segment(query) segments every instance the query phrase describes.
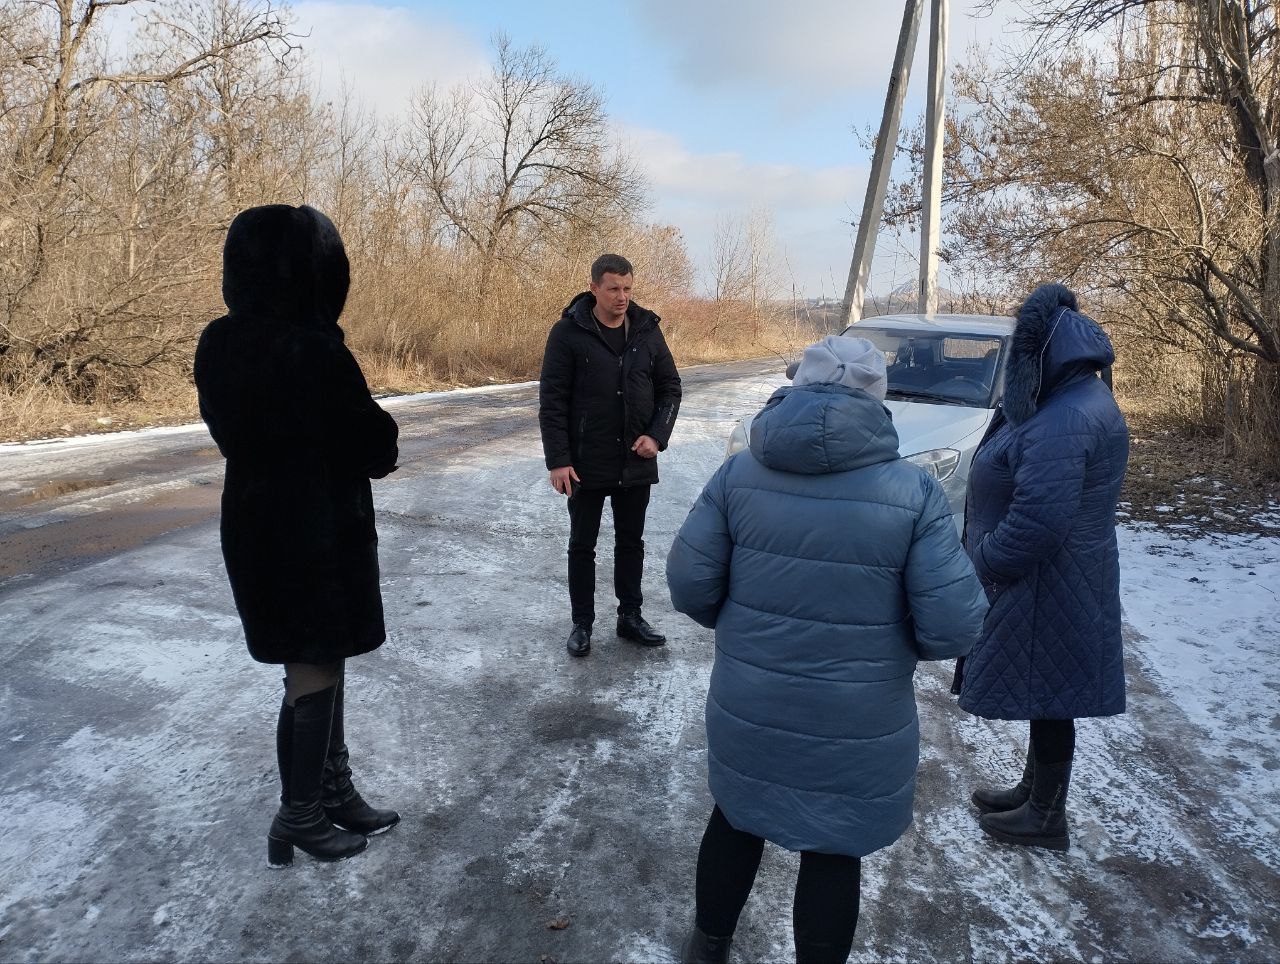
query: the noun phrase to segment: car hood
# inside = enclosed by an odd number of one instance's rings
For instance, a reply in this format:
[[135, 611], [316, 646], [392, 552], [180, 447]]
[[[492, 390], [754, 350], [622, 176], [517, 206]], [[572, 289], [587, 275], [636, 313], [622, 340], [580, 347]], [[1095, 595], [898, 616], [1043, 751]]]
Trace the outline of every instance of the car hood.
[[899, 437], [899, 450], [901, 455], [908, 456], [924, 451], [941, 448], [961, 448], [960, 442], [985, 429], [993, 414], [993, 410], [963, 406], [895, 400], [890, 399], [884, 403], [891, 413], [894, 425]]
[[[990, 409], [894, 400], [886, 400], [883, 405], [891, 412], [894, 428], [899, 436], [899, 455], [908, 456], [937, 448], [963, 448], [965, 440], [978, 441], [970, 437], [984, 432], [995, 410]], [[745, 437], [749, 438], [755, 414], [742, 419], [741, 428]]]

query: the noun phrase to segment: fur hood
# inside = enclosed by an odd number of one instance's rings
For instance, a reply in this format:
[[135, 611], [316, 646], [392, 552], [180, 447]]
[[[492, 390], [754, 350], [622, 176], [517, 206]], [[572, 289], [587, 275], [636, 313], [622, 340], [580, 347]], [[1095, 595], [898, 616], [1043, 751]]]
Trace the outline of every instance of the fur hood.
[[233, 316], [250, 317], [263, 323], [290, 324], [317, 329], [341, 339], [342, 333], [337, 324], [349, 289], [349, 264], [338, 230], [324, 214], [308, 206], [271, 205], [250, 208], [238, 214], [230, 226], [224, 246], [223, 299]]
[[1003, 411], [1010, 422], [1016, 426], [1030, 420], [1042, 402], [1081, 377], [1094, 377], [1097, 372], [1113, 364], [1115, 357], [1109, 338], [1097, 323], [1078, 311], [1076, 295], [1061, 284], [1046, 284], [1036, 288], [1019, 309], [1006, 371]]

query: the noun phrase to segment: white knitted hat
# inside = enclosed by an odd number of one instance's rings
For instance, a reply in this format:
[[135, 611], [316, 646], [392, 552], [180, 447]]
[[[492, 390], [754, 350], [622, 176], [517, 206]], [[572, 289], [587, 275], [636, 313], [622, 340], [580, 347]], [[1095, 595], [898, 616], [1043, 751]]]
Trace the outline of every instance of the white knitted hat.
[[831, 335], [806, 348], [794, 379], [794, 385], [832, 383], [862, 390], [883, 402], [887, 388], [885, 357], [869, 340], [857, 337]]

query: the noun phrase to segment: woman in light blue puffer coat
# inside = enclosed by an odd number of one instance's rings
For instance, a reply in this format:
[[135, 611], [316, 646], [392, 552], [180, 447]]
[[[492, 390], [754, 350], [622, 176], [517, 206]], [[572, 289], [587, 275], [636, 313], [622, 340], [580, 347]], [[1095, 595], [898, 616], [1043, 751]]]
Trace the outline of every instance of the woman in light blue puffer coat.
[[920, 743], [912, 676], [919, 659], [945, 660], [965, 654], [980, 634], [987, 605], [982, 587], [962, 549], [943, 490], [925, 471], [899, 457], [897, 434], [885, 406], [885, 358], [865, 339], [833, 336], [807, 349], [792, 386], [778, 391], [751, 424], [750, 450], [728, 460], [710, 480], [682, 527], [668, 557], [667, 579], [675, 608], [716, 631], [715, 660], [706, 712], [710, 788], [716, 804], [699, 852], [696, 925], [682, 952], [687, 961], [725, 961], [737, 919], [750, 891], [765, 839], [802, 854], [793, 915], [798, 961], [846, 960], [859, 913], [860, 858], [895, 841], [910, 824]]

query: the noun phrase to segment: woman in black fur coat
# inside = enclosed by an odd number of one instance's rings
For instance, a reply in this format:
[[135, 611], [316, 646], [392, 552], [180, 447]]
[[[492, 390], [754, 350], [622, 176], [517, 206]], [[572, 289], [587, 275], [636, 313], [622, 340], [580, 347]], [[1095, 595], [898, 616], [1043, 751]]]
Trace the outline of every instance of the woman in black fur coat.
[[387, 830], [400, 820], [397, 812], [372, 809], [353, 787], [343, 729], [343, 660], [378, 648], [385, 638], [370, 480], [394, 472], [398, 455], [396, 422], [375, 403], [337, 323], [349, 288], [349, 265], [339, 234], [329, 219], [313, 208], [272, 205], [244, 210], [231, 224], [224, 247], [223, 298], [230, 311], [203, 331], [194, 358], [201, 414], [227, 462], [220, 536], [227, 570], [251, 657], [263, 663], [284, 664], [286, 677], [277, 730], [277, 749], [282, 785], [281, 806], [269, 830], [268, 849], [271, 864], [290, 863], [295, 845], [322, 861], [346, 858], [366, 848], [368, 835]]

